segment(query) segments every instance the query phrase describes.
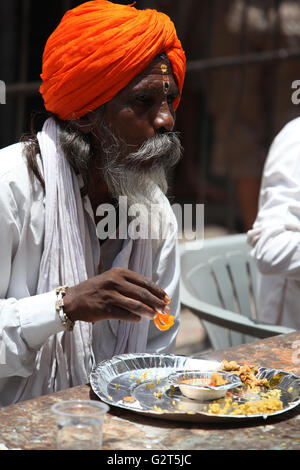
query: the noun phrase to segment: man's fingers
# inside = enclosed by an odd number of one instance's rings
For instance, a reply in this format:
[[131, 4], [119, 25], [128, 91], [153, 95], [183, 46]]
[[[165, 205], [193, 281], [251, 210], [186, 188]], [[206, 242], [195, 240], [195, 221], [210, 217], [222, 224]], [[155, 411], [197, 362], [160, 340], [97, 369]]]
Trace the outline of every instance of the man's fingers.
[[114, 307], [119, 308], [128, 312], [132, 314], [137, 315], [141, 317], [144, 317], [152, 321], [156, 315], [155, 309], [138, 300], [129, 297], [121, 294], [115, 296], [114, 301]]
[[125, 296], [138, 301], [154, 310], [160, 310], [164, 311], [166, 307], [167, 309], [166, 303], [163, 299], [159, 298], [153, 294], [147, 289], [138, 285], [126, 282], [119, 286], [119, 293]]
[[163, 300], [166, 305], [169, 301], [169, 298], [166, 292], [162, 289], [156, 284], [152, 281], [145, 277], [133, 271], [128, 270], [125, 274], [124, 277], [127, 281], [133, 284], [137, 285], [146, 289], [152, 293], [155, 296]]
[[111, 309], [110, 314], [110, 319], [125, 321], [128, 321], [136, 323], [140, 322], [142, 318], [141, 316], [130, 312], [126, 309], [116, 306]]

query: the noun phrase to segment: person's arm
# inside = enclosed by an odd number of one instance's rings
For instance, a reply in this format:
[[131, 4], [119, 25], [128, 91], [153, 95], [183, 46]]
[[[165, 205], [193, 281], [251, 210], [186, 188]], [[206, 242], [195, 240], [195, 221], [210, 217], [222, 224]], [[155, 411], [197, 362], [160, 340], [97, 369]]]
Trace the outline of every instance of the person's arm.
[[[31, 297], [18, 299], [10, 293], [17, 290], [17, 284], [20, 279], [13, 268], [14, 260], [17, 254], [22, 257], [19, 251], [20, 239], [25, 236], [26, 224], [26, 216], [22, 220], [19, 216], [17, 204], [8, 182], [0, 182], [0, 352], [0, 377], [21, 376], [27, 376], [31, 374], [34, 366], [36, 353], [44, 343], [50, 335], [57, 333], [63, 329], [55, 309], [55, 303], [56, 299], [55, 292], [51, 292]], [[30, 262], [24, 252], [24, 264]], [[23, 276], [20, 271], [19, 276]], [[26, 212], [26, 208], [22, 209]]]
[[278, 135], [271, 146], [264, 170], [260, 195], [260, 202], [258, 214], [252, 230], [248, 232], [248, 243], [253, 247], [252, 254], [261, 273], [267, 275], [281, 275], [295, 279], [300, 279], [300, 118], [288, 124]]
[[[18, 215], [18, 208], [8, 184], [0, 183], [0, 257], [1, 261], [0, 276], [0, 351], [4, 361], [0, 361], [0, 377], [21, 376], [30, 376], [34, 367], [36, 353], [50, 336], [64, 330], [55, 308], [56, 296], [55, 291], [19, 299], [8, 294], [11, 290], [11, 269], [22, 237], [26, 237], [26, 227], [20, 221]], [[106, 272], [82, 282], [77, 285], [68, 287], [64, 300], [64, 311], [72, 321], [81, 321], [94, 322], [109, 319], [115, 319], [136, 322], [145, 317], [152, 320], [156, 314], [156, 310], [164, 310], [168, 302], [165, 291], [154, 282], [135, 272], [121, 268], [112, 268]], [[31, 263], [24, 252], [24, 263]], [[20, 278], [25, 275], [25, 270], [23, 274], [19, 273]]]

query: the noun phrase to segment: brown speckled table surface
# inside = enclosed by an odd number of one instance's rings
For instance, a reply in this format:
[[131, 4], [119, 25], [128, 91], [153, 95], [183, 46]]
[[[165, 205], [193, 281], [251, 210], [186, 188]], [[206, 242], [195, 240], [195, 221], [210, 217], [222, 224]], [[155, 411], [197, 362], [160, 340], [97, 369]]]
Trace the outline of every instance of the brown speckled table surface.
[[[289, 412], [263, 420], [247, 421], [247, 423], [217, 423], [179, 422], [145, 416], [114, 407], [111, 408], [105, 419], [103, 450], [201, 450], [235, 450], [262, 449], [267, 450], [300, 449], [300, 406]], [[10, 449], [15, 448], [27, 450], [40, 450], [55, 449], [55, 420], [51, 410], [51, 405], [59, 400], [74, 399], [98, 399], [93, 393], [89, 385], [82, 385], [53, 394], [26, 401], [0, 409], [0, 442]], [[226, 359], [289, 371], [300, 376], [300, 332], [257, 341], [223, 351], [213, 351], [200, 356], [212, 359]]]

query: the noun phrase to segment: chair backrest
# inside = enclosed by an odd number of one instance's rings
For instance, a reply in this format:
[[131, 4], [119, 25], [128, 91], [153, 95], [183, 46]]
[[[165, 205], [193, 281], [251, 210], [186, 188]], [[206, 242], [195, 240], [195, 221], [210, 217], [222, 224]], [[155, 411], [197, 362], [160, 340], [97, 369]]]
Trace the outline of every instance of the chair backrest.
[[[256, 277], [257, 269], [255, 263], [250, 254], [250, 248], [247, 243], [247, 234], [239, 234], [209, 239], [203, 242], [203, 246], [199, 248], [199, 241], [186, 243], [182, 246], [181, 261], [182, 278], [185, 285], [197, 298], [212, 305], [243, 315], [249, 318], [257, 320], [256, 297]], [[221, 349], [257, 339], [256, 338], [218, 326], [206, 321], [202, 321], [214, 349]]]

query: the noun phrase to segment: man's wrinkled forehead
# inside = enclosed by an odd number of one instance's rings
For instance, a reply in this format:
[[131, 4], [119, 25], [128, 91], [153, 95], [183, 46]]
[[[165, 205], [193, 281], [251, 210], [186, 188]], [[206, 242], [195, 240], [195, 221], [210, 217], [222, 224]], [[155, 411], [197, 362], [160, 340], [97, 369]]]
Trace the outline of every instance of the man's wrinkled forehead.
[[153, 61], [138, 74], [132, 81], [132, 82], [137, 81], [146, 76], [154, 72], [156, 73], [163, 74], [166, 70], [169, 74], [173, 75], [173, 71], [171, 62], [165, 54], [161, 54], [161, 55], [156, 56]]
[[[153, 77], [153, 79], [160, 79], [165, 92], [166, 94], [169, 90], [173, 93], [179, 95], [179, 89], [174, 76], [171, 62], [170, 61], [167, 56], [163, 54], [158, 56], [139, 74], [131, 81], [128, 87], [133, 88], [137, 85], [141, 84], [147, 79], [149, 84], [149, 78]], [[172, 91], [170, 88], [170, 80], [172, 85]]]

